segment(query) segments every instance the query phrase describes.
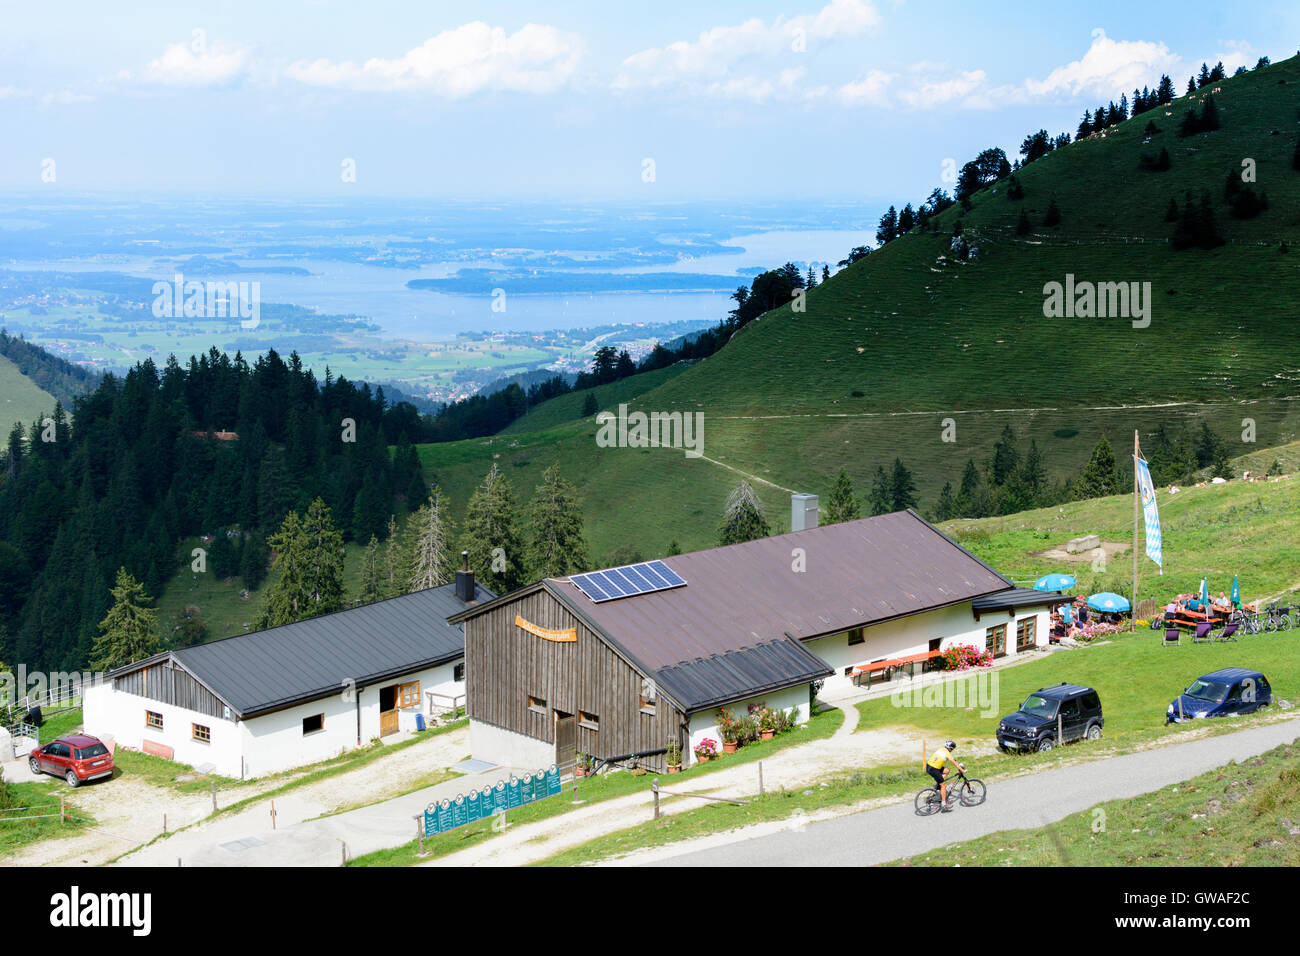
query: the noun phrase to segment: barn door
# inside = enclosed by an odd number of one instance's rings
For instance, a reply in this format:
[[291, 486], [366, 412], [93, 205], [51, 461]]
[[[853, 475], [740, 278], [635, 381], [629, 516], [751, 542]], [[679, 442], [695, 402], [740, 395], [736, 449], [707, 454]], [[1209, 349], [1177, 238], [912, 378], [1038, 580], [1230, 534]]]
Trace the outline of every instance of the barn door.
[[555, 763], [561, 775], [571, 775], [576, 762], [576, 719], [574, 715], [561, 712], [557, 710], [554, 714], [555, 720]]
[[397, 705], [397, 685], [395, 684], [380, 689], [380, 737], [396, 733], [399, 728], [399, 723]]

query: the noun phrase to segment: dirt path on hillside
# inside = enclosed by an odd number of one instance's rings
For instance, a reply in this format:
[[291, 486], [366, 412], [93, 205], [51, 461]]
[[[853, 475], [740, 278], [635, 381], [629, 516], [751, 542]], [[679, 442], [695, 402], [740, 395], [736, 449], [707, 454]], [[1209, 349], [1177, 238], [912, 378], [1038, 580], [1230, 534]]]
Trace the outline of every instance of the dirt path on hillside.
[[[164, 813], [169, 833], [184, 827], [205, 828], [213, 814], [210, 794], [185, 794], [126, 775], [73, 790], [54, 777], [34, 778], [21, 763], [5, 765], [5, 780], [43, 779], [49, 782], [51, 799], [57, 800], [61, 791], [67, 796], [69, 805], [92, 816], [97, 823], [69, 837], [30, 845], [0, 860], [0, 866], [101, 865], [162, 835]], [[348, 808], [382, 801], [425, 785], [469, 754], [468, 729], [462, 727], [383, 755], [358, 768], [299, 787], [275, 798], [276, 826], [284, 826]], [[218, 807], [228, 806], [282, 786], [294, 778], [277, 778], [218, 793]], [[270, 798], [253, 801], [247, 808], [217, 817], [221, 821], [247, 821], [263, 827], [270, 819]]]

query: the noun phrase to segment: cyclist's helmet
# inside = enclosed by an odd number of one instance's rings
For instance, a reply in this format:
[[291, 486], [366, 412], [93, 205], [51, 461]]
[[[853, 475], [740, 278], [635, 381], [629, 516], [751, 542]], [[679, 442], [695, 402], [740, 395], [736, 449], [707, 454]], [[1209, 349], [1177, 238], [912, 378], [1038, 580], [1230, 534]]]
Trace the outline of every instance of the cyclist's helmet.
[[949, 752], [955, 751], [956, 747], [956, 743], [950, 740], [946, 742], [945, 747]]

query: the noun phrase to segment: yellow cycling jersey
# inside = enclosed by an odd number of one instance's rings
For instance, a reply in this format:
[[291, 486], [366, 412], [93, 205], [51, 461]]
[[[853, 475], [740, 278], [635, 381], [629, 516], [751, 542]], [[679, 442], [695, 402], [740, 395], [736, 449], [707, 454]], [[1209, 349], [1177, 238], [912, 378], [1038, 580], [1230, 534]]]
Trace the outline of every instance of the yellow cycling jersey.
[[927, 763], [927, 765], [936, 769], [942, 769], [946, 760], [950, 757], [950, 752], [945, 748], [941, 747], [935, 751]]

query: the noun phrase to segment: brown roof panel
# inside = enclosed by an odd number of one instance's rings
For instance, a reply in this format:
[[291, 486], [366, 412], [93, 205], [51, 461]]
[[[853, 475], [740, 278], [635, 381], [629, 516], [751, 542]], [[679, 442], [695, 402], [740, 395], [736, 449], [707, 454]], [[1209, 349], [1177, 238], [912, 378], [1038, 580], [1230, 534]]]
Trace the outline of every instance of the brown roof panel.
[[[791, 636], [808, 639], [956, 603], [1009, 588], [1013, 584], [909, 510], [662, 559], [688, 583], [685, 587], [594, 604], [566, 578], [549, 579], [549, 584], [646, 667], [657, 669]], [[793, 570], [799, 557], [795, 549], [802, 549], [805, 571]]]

